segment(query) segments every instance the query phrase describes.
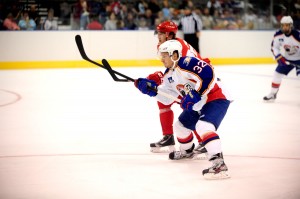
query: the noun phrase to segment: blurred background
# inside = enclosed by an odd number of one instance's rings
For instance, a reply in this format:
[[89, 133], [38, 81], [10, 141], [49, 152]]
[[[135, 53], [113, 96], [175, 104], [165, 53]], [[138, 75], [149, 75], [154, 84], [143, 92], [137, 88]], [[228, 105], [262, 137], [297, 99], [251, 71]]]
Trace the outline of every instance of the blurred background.
[[[88, 30], [152, 30], [161, 22], [169, 19], [178, 22], [184, 14], [184, 9], [189, 8], [195, 14], [199, 16], [203, 24], [203, 30], [272, 30], [280, 27], [279, 23], [282, 16], [287, 15], [291, 15], [294, 21], [294, 27], [299, 28], [300, 18], [300, 0], [247, 0], [243, 1], [239, 0], [182, 0], [184, 1], [173, 0], [82, 0], [0, 0], [0, 30]], [[26, 26], [26, 20], [29, 25]]]

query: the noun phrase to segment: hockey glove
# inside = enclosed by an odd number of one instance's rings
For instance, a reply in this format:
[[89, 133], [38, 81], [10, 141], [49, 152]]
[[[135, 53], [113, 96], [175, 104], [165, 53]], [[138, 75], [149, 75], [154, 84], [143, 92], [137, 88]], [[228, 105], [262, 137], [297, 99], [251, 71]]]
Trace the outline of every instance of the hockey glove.
[[181, 108], [186, 110], [193, 111], [193, 105], [200, 101], [201, 100], [201, 96], [200, 95], [197, 91], [193, 90], [191, 90], [186, 96], [185, 95], [181, 101]]
[[275, 57], [275, 58], [279, 65], [289, 65], [289, 62], [280, 54]]
[[145, 78], [140, 78], [135, 81], [135, 86], [144, 94], [146, 94], [150, 96], [151, 97], [158, 95], [156, 94], [158, 93], [154, 90], [156, 90], [158, 85], [152, 80], [149, 80]]
[[160, 71], [158, 71], [154, 73], [149, 75], [147, 78], [147, 79], [152, 80], [158, 85], [162, 84], [163, 80], [163, 76], [164, 76], [162, 72]]

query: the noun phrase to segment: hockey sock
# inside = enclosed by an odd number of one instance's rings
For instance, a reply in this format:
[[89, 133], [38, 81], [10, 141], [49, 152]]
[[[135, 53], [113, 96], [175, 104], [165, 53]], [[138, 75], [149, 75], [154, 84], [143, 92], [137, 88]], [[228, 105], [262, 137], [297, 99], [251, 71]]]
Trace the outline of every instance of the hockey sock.
[[275, 71], [272, 82], [271, 89], [271, 93], [275, 93], [274, 94], [278, 92], [279, 88], [283, 78], [284, 74], [281, 74], [276, 71]]
[[166, 109], [160, 109], [160, 119], [163, 135], [172, 135], [173, 133], [173, 125], [174, 115], [173, 111], [169, 108], [164, 108]]

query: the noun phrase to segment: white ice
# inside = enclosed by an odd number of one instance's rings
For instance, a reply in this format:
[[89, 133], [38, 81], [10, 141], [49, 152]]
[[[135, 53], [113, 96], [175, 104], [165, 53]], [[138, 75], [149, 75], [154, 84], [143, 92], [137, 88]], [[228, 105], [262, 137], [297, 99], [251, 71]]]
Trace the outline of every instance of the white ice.
[[[215, 199], [300, 199], [300, 193], [300, 119], [300, 80], [296, 77], [294, 69], [283, 81], [275, 103], [264, 103], [262, 99], [270, 90], [271, 80], [275, 65], [235, 65], [233, 66], [215, 66], [217, 74], [232, 92], [235, 99], [230, 108], [218, 131], [221, 138], [225, 161], [229, 168], [231, 178], [226, 180], [209, 181], [202, 178], [202, 170], [212, 165], [206, 160], [192, 160], [172, 161], [168, 159], [168, 154], [152, 154], [149, 149], [149, 144], [162, 138], [156, 100], [140, 93], [131, 83], [114, 82], [106, 71], [97, 67], [81, 69], [0, 70], [0, 199], [142, 199], [180, 199], [184, 198]], [[134, 78], [143, 77], [154, 71], [164, 69], [159, 67], [146, 67], [142, 68], [113, 68], [118, 71]], [[177, 104], [172, 107], [177, 118], [181, 110]]]

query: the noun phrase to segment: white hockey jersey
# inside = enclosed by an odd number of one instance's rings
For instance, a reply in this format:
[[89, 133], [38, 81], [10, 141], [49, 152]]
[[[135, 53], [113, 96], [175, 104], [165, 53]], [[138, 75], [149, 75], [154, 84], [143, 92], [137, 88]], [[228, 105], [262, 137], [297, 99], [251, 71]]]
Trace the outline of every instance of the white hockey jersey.
[[[231, 100], [229, 95], [225, 88], [222, 85], [220, 81], [216, 78], [214, 70], [212, 66], [203, 60], [193, 57], [181, 57], [178, 62], [178, 66], [173, 69], [167, 69], [165, 72], [162, 84], [158, 86], [158, 90], [164, 93], [180, 98], [184, 96], [192, 89], [196, 90], [201, 96], [201, 100], [196, 104], [192, 107], [196, 111], [201, 110], [204, 104], [211, 101], [219, 99], [224, 99]], [[159, 94], [156, 97], [158, 101], [166, 105], [173, 103], [173, 100], [169, 98]]]
[[280, 30], [275, 33], [274, 36], [273, 40], [271, 44], [271, 50], [275, 58], [279, 56], [280, 54], [286, 59], [290, 61], [296, 61], [300, 60], [300, 32], [297, 30], [293, 29], [291, 33], [288, 35], [286, 35]]

